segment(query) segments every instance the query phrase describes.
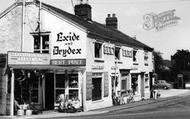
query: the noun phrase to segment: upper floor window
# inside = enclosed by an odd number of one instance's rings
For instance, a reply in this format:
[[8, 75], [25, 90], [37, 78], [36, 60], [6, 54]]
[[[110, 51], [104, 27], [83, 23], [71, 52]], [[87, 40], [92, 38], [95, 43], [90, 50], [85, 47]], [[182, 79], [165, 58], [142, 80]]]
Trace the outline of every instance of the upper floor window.
[[95, 58], [102, 58], [102, 44], [101, 43], [97, 43], [97, 41], [94, 45], [94, 49], [95, 53], [94, 51], [95, 55]]
[[33, 35], [34, 39], [34, 52], [37, 53], [49, 53], [49, 35], [39, 35], [41, 36], [37, 35]]
[[115, 47], [115, 56], [116, 60], [119, 60], [120, 58], [120, 48], [119, 47]]
[[144, 51], [144, 60], [145, 66], [148, 66], [148, 51]]
[[133, 62], [137, 62], [137, 50], [133, 50]]

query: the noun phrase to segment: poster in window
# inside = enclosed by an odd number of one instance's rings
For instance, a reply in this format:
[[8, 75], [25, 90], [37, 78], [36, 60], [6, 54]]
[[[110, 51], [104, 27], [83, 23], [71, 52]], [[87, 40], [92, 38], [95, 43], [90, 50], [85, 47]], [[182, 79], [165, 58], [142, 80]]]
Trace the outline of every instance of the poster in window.
[[91, 100], [92, 98], [92, 72], [86, 72], [86, 100]]
[[108, 72], [104, 72], [104, 97], [108, 97], [109, 93], [109, 85]]

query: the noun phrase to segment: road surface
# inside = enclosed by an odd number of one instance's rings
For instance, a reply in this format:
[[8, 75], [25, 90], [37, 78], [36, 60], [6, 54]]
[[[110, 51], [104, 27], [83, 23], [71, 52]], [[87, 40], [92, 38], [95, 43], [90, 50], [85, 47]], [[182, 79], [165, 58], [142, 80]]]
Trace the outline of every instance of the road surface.
[[[157, 102], [150, 104], [136, 107], [128, 109], [123, 109], [110, 112], [102, 114], [96, 115], [81, 116], [75, 117], [58, 117], [53, 119], [70, 119], [68, 118], [75, 119], [190, 119], [190, 94], [188, 95], [186, 95], [174, 98], [170, 100], [160, 101], [162, 102]], [[45, 118], [47, 119], [47, 117]]]

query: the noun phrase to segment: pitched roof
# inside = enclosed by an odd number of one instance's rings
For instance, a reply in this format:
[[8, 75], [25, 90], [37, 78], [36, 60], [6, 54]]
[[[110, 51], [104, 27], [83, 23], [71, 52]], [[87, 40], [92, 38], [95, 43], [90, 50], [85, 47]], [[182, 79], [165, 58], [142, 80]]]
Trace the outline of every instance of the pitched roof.
[[118, 30], [106, 27], [105, 25], [98, 23], [94, 21], [88, 21], [81, 18], [75, 15], [71, 14], [53, 6], [43, 3], [42, 2], [42, 7], [44, 7], [60, 16], [65, 18], [65, 17], [79, 24], [87, 29], [88, 33], [88, 37], [99, 38], [109, 42], [112, 42], [125, 45], [133, 46], [142, 48], [146, 50], [152, 51], [154, 49], [150, 47], [131, 37], [130, 37], [127, 35]]
[[[45, 3], [41, 3], [42, 8], [46, 9], [51, 12], [52, 12], [57, 15], [58, 15], [63, 18], [68, 19], [81, 26], [82, 26], [87, 29], [88, 37], [101, 39], [106, 41], [109, 42], [117, 44], [131, 46], [143, 48], [143, 49], [151, 51], [154, 49], [150, 47], [131, 37], [125, 34], [118, 30], [107, 27], [105, 25], [98, 23], [94, 21], [88, 21], [81, 18], [75, 15], [69, 13], [56, 7], [50, 5]], [[40, 2], [37, 0], [34, 1], [38, 6]], [[14, 8], [17, 5], [19, 4], [14, 4]]]

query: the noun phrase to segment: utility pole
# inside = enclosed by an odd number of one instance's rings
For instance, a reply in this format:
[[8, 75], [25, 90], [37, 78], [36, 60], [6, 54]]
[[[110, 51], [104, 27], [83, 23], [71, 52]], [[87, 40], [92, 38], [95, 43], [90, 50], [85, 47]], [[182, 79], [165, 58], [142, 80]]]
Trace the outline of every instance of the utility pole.
[[23, 43], [25, 35], [25, 0], [22, 0], [22, 25], [21, 38], [21, 53], [23, 50]]
[[38, 36], [39, 34], [40, 46], [40, 53], [42, 53], [42, 46], [43, 48], [42, 43], [41, 30], [41, 1], [39, 1], [39, 15], [38, 13], [39, 17], [38, 15], [39, 20], [38, 18], [39, 22], [38, 20], [39, 28], [39, 33]]

